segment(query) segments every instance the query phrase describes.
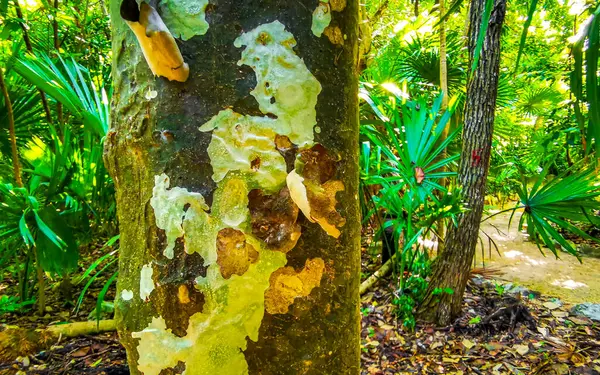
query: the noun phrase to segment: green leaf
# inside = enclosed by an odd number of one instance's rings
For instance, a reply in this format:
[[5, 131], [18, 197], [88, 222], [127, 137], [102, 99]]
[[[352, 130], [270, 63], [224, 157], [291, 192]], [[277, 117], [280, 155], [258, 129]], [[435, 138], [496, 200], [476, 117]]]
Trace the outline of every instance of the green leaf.
[[103, 287], [103, 288], [98, 296], [97, 300], [96, 309], [96, 318], [98, 323], [98, 325], [101, 318], [102, 308], [102, 303], [104, 300], [105, 296], [109, 289], [111, 285], [117, 277], [119, 272], [115, 272], [108, 280]]
[[533, 17], [535, 11], [537, 6], [538, 0], [532, 0], [530, 6], [528, 13], [527, 18], [524, 24], [523, 29], [521, 36], [520, 42], [515, 65], [514, 74], [518, 71], [519, 64], [525, 45], [529, 27], [530, 27]]
[[473, 55], [473, 64], [471, 68], [471, 74], [473, 74], [477, 68], [480, 56], [483, 46], [487, 32], [491, 15], [492, 9], [493, 11], [494, 0], [486, 0], [484, 11], [482, 15], [481, 25], [480, 26], [477, 41]]
[[43, 223], [46, 227], [42, 235], [38, 235], [36, 239], [36, 246], [38, 253], [38, 260], [44, 271], [61, 276], [63, 276], [76, 269], [79, 257], [78, 248], [71, 229], [66, 222], [64, 216], [60, 215], [53, 206], [48, 206], [37, 212], [39, 219], [38, 224]]

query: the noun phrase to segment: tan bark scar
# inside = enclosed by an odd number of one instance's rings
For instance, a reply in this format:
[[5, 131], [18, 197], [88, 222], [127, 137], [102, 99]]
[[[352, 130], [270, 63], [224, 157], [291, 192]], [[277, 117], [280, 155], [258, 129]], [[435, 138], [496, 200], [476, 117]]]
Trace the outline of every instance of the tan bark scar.
[[265, 293], [265, 306], [268, 313], [273, 314], [286, 314], [296, 298], [304, 297], [308, 296], [315, 287], [320, 286], [321, 280], [325, 266], [324, 261], [320, 258], [306, 260], [305, 267], [297, 273], [292, 266], [279, 269], [272, 274], [270, 280], [270, 286]]
[[170, 32], [155, 9], [143, 1], [140, 6], [140, 15], [139, 22], [125, 21], [134, 33], [139, 43], [145, 58], [153, 74], [157, 76], [161, 76], [173, 81], [185, 82], [189, 76], [189, 66], [184, 61], [178, 46]]

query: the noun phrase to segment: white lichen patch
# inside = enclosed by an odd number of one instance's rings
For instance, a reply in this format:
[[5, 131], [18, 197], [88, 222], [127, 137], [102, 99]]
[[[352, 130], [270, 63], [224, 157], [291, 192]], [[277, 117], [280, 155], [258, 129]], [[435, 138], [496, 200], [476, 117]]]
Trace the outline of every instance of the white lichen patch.
[[197, 35], [205, 35], [209, 28], [209, 24], [205, 19], [205, 11], [209, 1], [207, 0], [162, 0], [159, 6], [164, 22], [171, 31], [174, 36], [180, 38], [185, 41]]
[[278, 130], [279, 121], [268, 117], [245, 116], [228, 109], [220, 112], [200, 128], [201, 131], [213, 131], [212, 140], [209, 146], [208, 151], [213, 169], [213, 180], [218, 183], [226, 176], [229, 171], [241, 171], [259, 187], [274, 189], [281, 185], [285, 180], [286, 174], [286, 165], [284, 159], [274, 146], [274, 140]]
[[324, 30], [328, 27], [332, 19], [331, 12], [331, 8], [328, 0], [322, 0], [314, 11], [312, 17], [312, 21], [311, 30], [315, 36], [319, 37], [323, 34]]
[[153, 191], [153, 195], [150, 202], [155, 212], [156, 222], [157, 227], [164, 230], [167, 238], [167, 245], [164, 251], [164, 255], [171, 260], [174, 255], [174, 251], [175, 241], [184, 235], [183, 221], [186, 214], [184, 207], [189, 204], [196, 211], [202, 211], [210, 209], [205, 202], [204, 197], [199, 193], [190, 193], [187, 189], [176, 187], [169, 189], [170, 184], [170, 180], [166, 173], [155, 177], [155, 185]]
[[316, 110], [317, 98], [322, 89], [320, 84], [307, 68], [303, 60], [296, 55], [292, 48], [297, 44], [292, 34], [286, 31], [284, 25], [277, 21], [268, 24], [264, 24], [249, 32], [245, 33], [236, 39], [234, 43], [236, 47], [247, 46], [242, 53], [242, 57], [238, 64], [250, 66], [255, 72], [258, 85], [251, 92], [259, 104], [259, 108], [263, 113], [277, 115], [277, 125], [275, 129], [279, 135], [285, 135], [295, 144], [301, 147], [312, 142], [314, 138], [313, 129], [316, 124]]
[[143, 301], [147, 301], [150, 295], [155, 288], [155, 286], [152, 278], [153, 272], [152, 264], [150, 263], [143, 266], [141, 271], [140, 278], [140, 297]]
[[123, 289], [121, 293], [121, 297], [124, 301], [128, 301], [132, 300], [134, 295], [133, 291], [127, 289]]

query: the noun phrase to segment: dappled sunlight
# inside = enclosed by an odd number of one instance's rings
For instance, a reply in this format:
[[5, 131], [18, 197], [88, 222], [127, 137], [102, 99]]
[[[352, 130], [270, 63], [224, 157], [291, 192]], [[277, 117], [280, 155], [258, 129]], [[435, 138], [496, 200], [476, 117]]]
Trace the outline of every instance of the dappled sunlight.
[[565, 280], [555, 280], [552, 284], [553, 286], [557, 286], [563, 288], [573, 290], [573, 289], [582, 288], [588, 288], [588, 285], [584, 283], [572, 280], [573, 279], [569, 279]]
[[505, 257], [510, 258], [515, 258], [519, 256], [523, 255], [523, 253], [519, 251], [513, 250], [506, 252], [504, 254]]
[[[485, 266], [499, 269], [504, 280], [515, 282], [533, 290], [546, 294], [554, 295], [563, 300], [570, 303], [593, 302], [600, 302], [600, 283], [597, 277], [600, 266], [600, 259], [588, 257], [584, 257], [582, 263], [575, 257], [559, 251], [557, 259], [548, 248], [542, 247], [545, 256], [527, 234], [517, 230], [516, 226], [522, 213], [518, 211], [513, 218], [511, 229], [508, 229], [508, 223], [511, 213], [507, 212], [497, 215], [482, 223], [481, 230], [491, 236], [498, 248], [498, 253], [493, 246], [490, 250], [486, 240], [484, 240], [485, 246]], [[478, 263], [483, 263], [481, 259], [477, 259]]]

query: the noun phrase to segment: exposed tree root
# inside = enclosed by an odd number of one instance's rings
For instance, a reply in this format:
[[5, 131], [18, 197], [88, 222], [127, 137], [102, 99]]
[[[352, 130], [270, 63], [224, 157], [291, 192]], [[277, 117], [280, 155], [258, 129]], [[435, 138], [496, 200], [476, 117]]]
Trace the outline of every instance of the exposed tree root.
[[482, 320], [481, 324], [486, 327], [493, 327], [498, 330], [507, 329], [511, 333], [513, 332], [518, 322], [525, 324], [530, 330], [535, 331], [537, 326], [535, 319], [534, 319], [526, 306], [521, 303], [520, 299], [511, 297], [506, 297], [503, 302], [503, 305], [498, 308]]
[[393, 267], [392, 267], [395, 261], [395, 255], [394, 255], [373, 274], [363, 282], [361, 283], [360, 288], [360, 295], [362, 295], [370, 289], [379, 279], [383, 278], [389, 274]]
[[12, 362], [19, 356], [23, 356], [33, 354], [48, 348], [59, 341], [64, 337], [74, 337], [82, 335], [94, 334], [116, 330], [116, 324], [114, 320], [102, 320], [98, 322], [94, 321], [78, 322], [51, 326], [45, 329], [40, 329], [34, 330], [15, 327], [9, 327], [0, 333], [0, 363]]

